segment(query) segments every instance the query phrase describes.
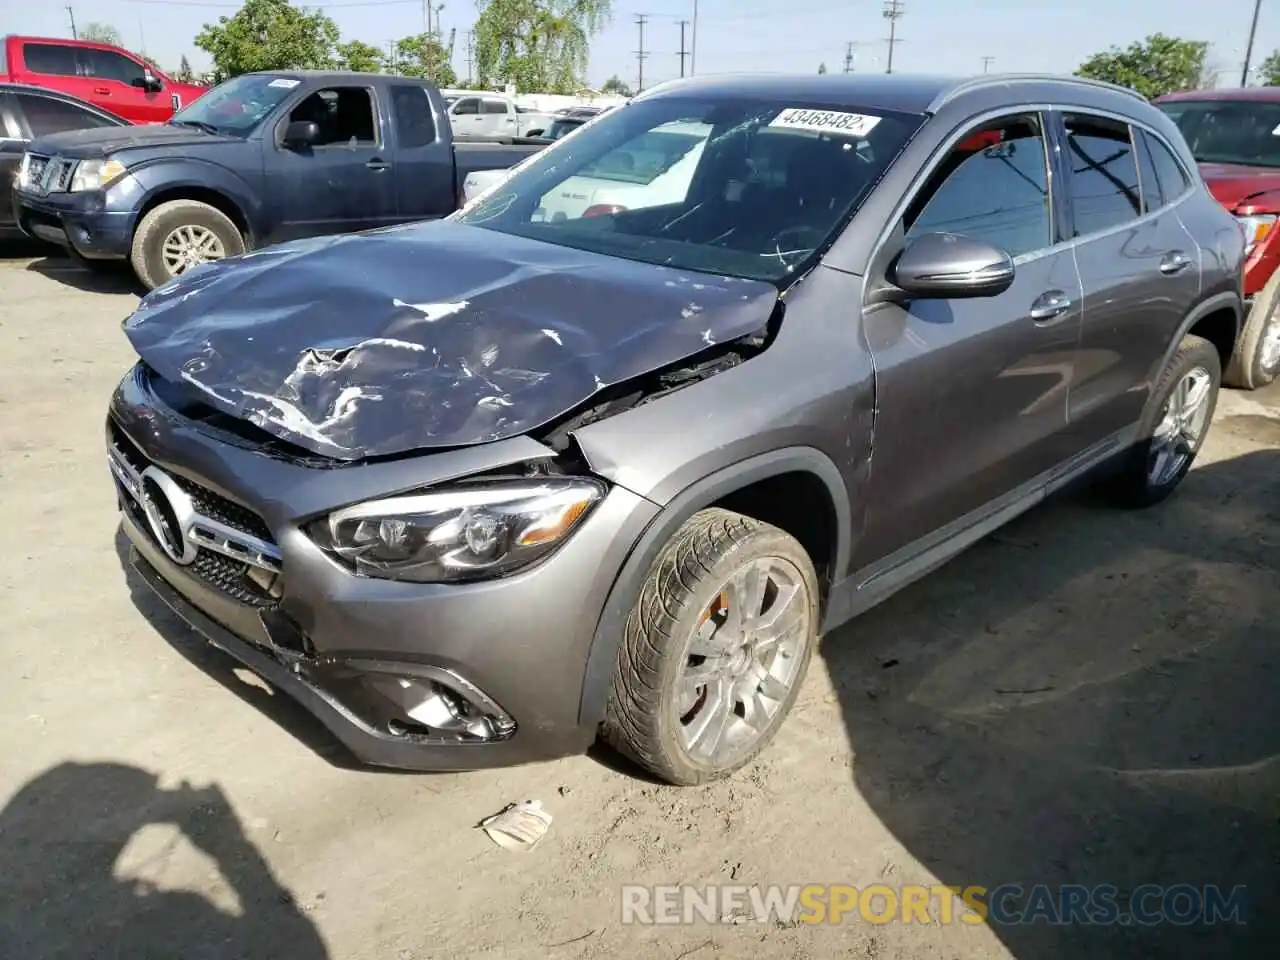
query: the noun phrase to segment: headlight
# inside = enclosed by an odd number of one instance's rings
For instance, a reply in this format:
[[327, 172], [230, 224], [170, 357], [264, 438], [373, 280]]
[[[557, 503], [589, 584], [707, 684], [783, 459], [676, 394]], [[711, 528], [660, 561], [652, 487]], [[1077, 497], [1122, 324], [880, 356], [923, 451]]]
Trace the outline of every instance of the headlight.
[[1267, 235], [1275, 223], [1277, 215], [1250, 215], [1248, 216], [1237, 216], [1236, 219], [1244, 234], [1246, 245], [1246, 255], [1251, 254], [1254, 249]]
[[100, 189], [104, 188], [124, 174], [126, 168], [119, 161], [108, 159], [100, 160], [85, 160], [78, 163], [75, 169], [70, 187], [70, 192], [76, 192]]
[[560, 546], [606, 491], [600, 482], [583, 478], [547, 478], [467, 484], [436, 492], [377, 500], [341, 509], [310, 525], [309, 533], [322, 548], [353, 567], [357, 575], [415, 582], [454, 582], [503, 576], [533, 563]]
[[17, 183], [20, 188], [28, 188], [31, 186], [30, 181], [30, 155], [24, 152], [21, 160], [17, 178]]

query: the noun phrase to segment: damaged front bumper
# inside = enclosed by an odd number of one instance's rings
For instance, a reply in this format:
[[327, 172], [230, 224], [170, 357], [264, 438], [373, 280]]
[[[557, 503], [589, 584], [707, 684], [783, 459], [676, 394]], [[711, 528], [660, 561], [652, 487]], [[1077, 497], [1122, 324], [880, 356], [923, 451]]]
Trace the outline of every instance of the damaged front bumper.
[[582, 752], [595, 736], [595, 726], [579, 714], [585, 669], [597, 621], [629, 548], [657, 511], [652, 503], [614, 487], [558, 551], [529, 570], [497, 580], [463, 584], [415, 584], [359, 577], [321, 551], [302, 529], [308, 519], [353, 502], [483, 472], [546, 448], [526, 438], [412, 459], [370, 464], [320, 467], [233, 441], [165, 406], [135, 371], [117, 389], [107, 427], [110, 461], [132, 564], [143, 582], [199, 633], [307, 708], [364, 763], [408, 769], [457, 770], [522, 763]]

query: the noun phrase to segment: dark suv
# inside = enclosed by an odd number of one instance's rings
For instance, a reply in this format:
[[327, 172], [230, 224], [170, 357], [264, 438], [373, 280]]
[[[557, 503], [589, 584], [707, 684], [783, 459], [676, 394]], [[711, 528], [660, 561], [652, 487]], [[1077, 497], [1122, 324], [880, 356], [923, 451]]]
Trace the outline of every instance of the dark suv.
[[[1242, 231], [1207, 191], [1173, 121], [1130, 92], [1081, 80], [991, 76], [968, 80], [854, 76], [693, 78], [639, 97], [526, 162], [508, 181], [447, 221], [286, 244], [198, 268], [148, 295], [123, 327], [141, 358], [111, 399], [108, 448], [134, 564], [153, 589], [209, 639], [305, 704], [367, 763], [458, 770], [582, 751], [599, 733], [663, 779], [689, 785], [739, 769], [773, 737], [795, 700], [818, 637], [901, 588], [1074, 479], [1103, 466], [1119, 502], [1142, 507], [1164, 499], [1184, 478], [1204, 438], [1241, 321]], [[579, 196], [599, 169], [632, 171], [625, 192], [554, 222], [536, 217], [544, 195]]]

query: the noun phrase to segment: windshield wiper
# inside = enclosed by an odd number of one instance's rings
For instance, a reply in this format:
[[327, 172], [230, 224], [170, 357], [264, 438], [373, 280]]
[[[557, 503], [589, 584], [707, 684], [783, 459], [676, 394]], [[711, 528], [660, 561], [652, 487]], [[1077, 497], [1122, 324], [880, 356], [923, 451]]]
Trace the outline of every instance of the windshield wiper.
[[203, 121], [193, 120], [170, 120], [168, 125], [183, 126], [192, 126], [212, 135], [218, 135], [220, 132], [218, 127]]

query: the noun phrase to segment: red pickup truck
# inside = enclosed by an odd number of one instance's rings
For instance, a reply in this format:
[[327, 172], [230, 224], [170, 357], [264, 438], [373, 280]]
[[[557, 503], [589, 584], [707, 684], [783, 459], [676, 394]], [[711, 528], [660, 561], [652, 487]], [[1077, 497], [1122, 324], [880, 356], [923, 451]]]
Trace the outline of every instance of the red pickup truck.
[[118, 47], [89, 41], [9, 35], [0, 44], [0, 80], [42, 87], [70, 94], [133, 123], [165, 122], [178, 110], [203, 94], [208, 88], [176, 81], [151, 66], [136, 55]]
[[1157, 100], [1156, 105], [1176, 122], [1198, 163], [1201, 176], [1214, 197], [1235, 216], [1247, 238], [1244, 289], [1249, 312], [1235, 356], [1223, 379], [1232, 386], [1254, 389], [1274, 381], [1280, 372], [1280, 255], [1280, 230], [1274, 229], [1280, 210], [1280, 87], [1192, 91], [1169, 94]]

